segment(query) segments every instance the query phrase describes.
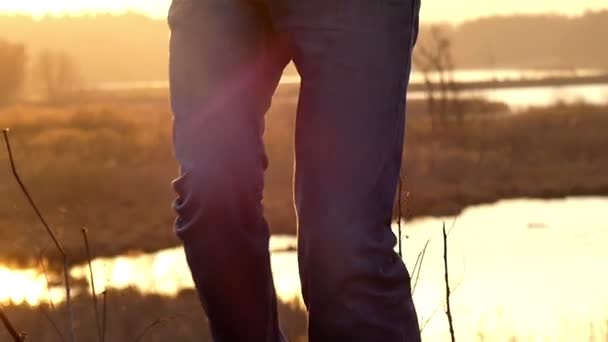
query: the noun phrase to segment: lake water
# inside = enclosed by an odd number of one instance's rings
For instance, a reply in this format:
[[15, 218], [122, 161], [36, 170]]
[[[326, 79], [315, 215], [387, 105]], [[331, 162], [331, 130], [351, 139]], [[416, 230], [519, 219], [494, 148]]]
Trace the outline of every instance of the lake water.
[[[512, 336], [528, 341], [592, 341], [591, 336], [602, 341], [608, 338], [608, 219], [608, 198], [585, 197], [554, 200], [507, 200], [468, 208], [457, 218], [420, 218], [407, 223], [404, 232], [404, 259], [411, 271], [421, 250], [428, 244], [414, 295], [425, 340], [438, 341], [447, 338], [447, 324], [443, 310], [445, 291], [443, 267], [443, 244], [441, 229], [443, 222], [452, 229], [448, 238], [450, 281], [453, 289], [452, 306], [456, 333], [459, 340], [466, 341], [480, 340], [509, 341]], [[97, 289], [134, 287], [143, 292], [170, 296], [193, 286], [182, 250], [178, 247], [153, 253], [97, 259], [93, 262]], [[0, 266], [0, 303], [11, 302], [37, 304], [49, 297], [44, 275], [35, 269], [13, 269]], [[283, 300], [299, 299], [299, 284], [296, 253], [292, 252], [275, 252], [271, 258], [277, 293]], [[284, 250], [297, 242], [293, 236], [272, 236], [271, 250]], [[74, 278], [89, 279], [86, 264], [74, 268], [71, 273]], [[63, 300], [63, 289], [51, 288], [50, 296], [56, 301]]]
[[[590, 85], [546, 86], [534, 87], [523, 87], [507, 89], [494, 89], [480, 90], [461, 92], [463, 97], [476, 97], [505, 103], [513, 109], [520, 109], [532, 106], [548, 106], [560, 101], [566, 103], [570, 103], [583, 101], [594, 104], [608, 104], [608, 84]], [[576, 77], [597, 75], [606, 71], [585, 69], [563, 70], [529, 70], [507, 69], [482, 69], [478, 70], [455, 70], [454, 79], [459, 82], [496, 81], [508, 81], [525, 79], [534, 80], [550, 77]], [[168, 80], [158, 81], [130, 82], [106, 82], [98, 84], [96, 88], [103, 90], [110, 90], [114, 91], [140, 89], [168, 89]], [[300, 78], [293, 66], [289, 66], [281, 79], [281, 85], [291, 85], [300, 83]], [[422, 83], [424, 79], [421, 73], [414, 71], [411, 77], [411, 82]], [[424, 99], [424, 92], [411, 92], [409, 96], [413, 99]], [[431, 75], [432, 80], [438, 76]]]

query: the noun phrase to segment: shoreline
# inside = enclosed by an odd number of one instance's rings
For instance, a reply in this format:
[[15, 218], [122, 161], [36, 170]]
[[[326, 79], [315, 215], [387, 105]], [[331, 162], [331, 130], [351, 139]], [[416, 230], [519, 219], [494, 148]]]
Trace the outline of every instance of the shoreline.
[[[432, 209], [428, 211], [422, 211], [416, 215], [403, 215], [405, 232], [407, 232], [408, 222], [421, 219], [447, 217], [456, 218], [464, 211], [469, 208], [477, 206], [493, 205], [503, 201], [523, 199], [532, 200], [552, 200], [585, 198], [594, 197], [601, 198], [608, 197], [608, 184], [598, 192], [589, 189], [578, 192], [561, 193], [557, 191], [555, 192], [546, 192], [541, 194], [506, 197], [489, 198], [486, 200], [471, 200], [463, 199], [461, 203], [468, 203], [467, 205], [459, 206], [447, 204], [436, 206]], [[110, 258], [131, 255], [148, 254], [181, 246], [181, 243], [159, 242], [157, 246], [143, 250], [136, 247], [126, 249], [122, 252], [112, 254], [96, 253], [92, 258]], [[0, 265], [18, 270], [35, 267], [39, 265], [39, 260], [24, 256], [7, 259], [0, 256]], [[82, 266], [87, 260], [85, 255], [78, 254], [76, 257], [70, 255], [70, 261], [73, 266], [78, 265]], [[59, 272], [62, 266], [58, 260], [51, 259], [48, 266], [50, 271], [55, 271]], [[270, 251], [275, 253], [290, 252], [297, 251], [296, 247], [292, 245]], [[271, 236], [285, 236], [296, 237], [297, 233], [293, 231], [284, 232], [280, 231], [278, 232], [271, 232]], [[396, 221], [397, 215], [392, 220]], [[95, 245], [91, 247], [95, 250]]]
[[[597, 73], [578, 75], [561, 75], [537, 77], [496, 77], [472, 81], [455, 81], [453, 86], [459, 91], [469, 91], [525, 88], [573, 86], [582, 85], [608, 85], [608, 71], [598, 71]], [[156, 97], [160, 94], [166, 94], [169, 90], [169, 80], [147, 80], [145, 81], [111, 81], [91, 83], [82, 89], [82, 97], [113, 97], [125, 94], [152, 94]], [[278, 84], [277, 93], [298, 93], [300, 86], [300, 80], [298, 75], [288, 75]], [[426, 86], [423, 81], [410, 81], [408, 88], [408, 92], [426, 92]], [[477, 69], [455, 69], [455, 73], [478, 70]], [[491, 72], [493, 69], [479, 69], [479, 70]], [[438, 87], [436, 81], [434, 87]]]
[[[46, 108], [21, 106], [0, 109], [0, 126], [12, 128], [11, 137], [18, 170], [45, 218], [56, 232], [73, 262], [86, 260], [80, 228], [88, 227], [93, 257], [115, 256], [134, 250], [150, 252], [180, 244], [172, 229], [174, 217], [170, 202], [176, 197], [169, 183], [178, 174], [171, 145], [171, 117], [167, 109], [159, 110], [159, 102], [124, 103], [109, 103]], [[404, 172], [405, 178], [403, 200], [406, 218], [455, 215], [471, 205], [486, 204], [513, 198], [561, 198], [575, 196], [608, 196], [608, 140], [605, 134], [608, 129], [608, 107], [577, 104], [530, 109], [519, 115], [473, 115], [462, 124], [453, 123], [444, 127], [432, 128], [425, 115], [412, 116], [408, 122]], [[267, 117], [266, 149], [271, 163], [266, 175], [265, 212], [273, 234], [294, 234], [296, 221], [292, 199], [293, 152], [294, 103], [276, 103]], [[59, 260], [58, 254], [49, 245], [50, 241], [12, 177], [5, 152], [0, 154], [0, 188], [3, 192], [0, 205], [0, 261], [10, 263], [34, 264], [41, 250], [45, 250], [48, 260]]]

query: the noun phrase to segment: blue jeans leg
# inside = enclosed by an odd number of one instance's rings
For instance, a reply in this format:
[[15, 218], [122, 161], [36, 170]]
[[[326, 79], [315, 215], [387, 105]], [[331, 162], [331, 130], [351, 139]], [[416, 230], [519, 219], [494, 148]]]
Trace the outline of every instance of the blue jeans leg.
[[182, 239], [187, 259], [200, 299], [209, 319], [212, 334], [215, 341], [264, 341], [273, 342], [282, 340], [278, 325], [276, 300], [269, 260], [269, 231], [261, 208], [263, 177], [267, 164], [262, 138], [264, 127], [264, 114], [270, 105], [271, 97], [287, 62], [278, 51], [268, 16], [258, 7], [247, 1], [199, 0], [174, 0], [169, 15], [169, 23], [171, 28], [170, 61], [171, 102], [174, 115], [174, 149], [182, 174], [172, 183], [178, 196], [173, 205], [178, 215], [175, 226], [178, 236]]
[[[404, 103], [410, 68], [411, 50], [416, 36], [418, 4], [416, 0], [340, 1], [312, 0], [308, 1], [268, 0], [270, 11], [266, 13], [259, 5], [263, 1], [174, 0], [169, 19], [172, 31], [171, 46], [171, 93], [174, 116], [174, 140], [176, 157], [181, 167], [181, 176], [173, 183], [179, 198], [174, 202], [177, 213], [176, 230], [184, 242], [185, 251], [200, 298], [210, 320], [215, 341], [276, 341], [282, 338], [277, 324], [276, 302], [268, 255], [268, 228], [262, 214], [261, 202], [264, 172], [267, 162], [262, 141], [263, 117], [284, 66], [292, 56], [303, 79], [297, 117], [295, 194], [299, 228], [299, 264], [304, 298], [310, 315], [309, 336], [311, 341], [419, 341], [418, 323], [410, 292], [408, 271], [393, 249], [396, 239], [390, 230], [391, 214], [401, 162], [405, 118]], [[285, 37], [287, 43], [275, 45], [277, 36]]]
[[294, 60], [302, 79], [296, 126], [296, 161], [295, 194], [299, 228], [299, 265], [304, 299], [309, 312], [309, 341], [373, 341], [420, 342], [418, 321], [411, 295], [410, 278], [403, 262], [393, 250], [397, 240], [390, 227], [394, 200], [401, 167], [405, 119], [405, 99], [411, 64], [411, 54], [417, 33], [418, 2], [414, 0], [342, 1], [276, 1], [277, 28], [289, 36]]

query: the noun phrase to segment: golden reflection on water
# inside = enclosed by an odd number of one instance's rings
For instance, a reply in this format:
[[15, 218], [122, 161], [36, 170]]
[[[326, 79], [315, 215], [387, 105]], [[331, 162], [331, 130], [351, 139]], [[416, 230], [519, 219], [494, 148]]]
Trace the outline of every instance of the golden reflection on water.
[[[592, 334], [602, 339], [608, 337], [608, 223], [605, 219], [608, 203], [606, 198], [575, 198], [562, 200], [512, 200], [469, 208], [460, 215], [449, 238], [450, 281], [454, 289], [452, 301], [457, 332], [462, 340], [506, 341], [513, 335], [531, 340], [568, 341], [588, 340]], [[178, 247], [154, 253], [95, 259], [93, 265], [97, 290], [135, 288], [145, 294], [175, 295], [193, 286], [182, 249]], [[404, 258], [411, 272], [419, 251], [430, 240], [414, 296], [425, 340], [443, 340], [447, 331], [443, 311], [445, 287], [443, 277], [443, 242], [441, 236], [442, 218], [423, 218], [407, 223]], [[45, 276], [35, 269], [18, 270], [0, 266], [0, 303], [27, 303], [32, 306], [49, 300]], [[275, 285], [279, 297], [284, 300], [301, 300], [296, 253], [288, 252], [273, 253], [272, 262]], [[295, 244], [295, 238], [288, 236], [272, 236], [271, 250], [282, 250]], [[71, 270], [72, 278], [88, 280], [89, 273], [87, 265], [79, 265]], [[54, 302], [64, 299], [63, 288], [56, 286], [49, 291]], [[448, 226], [453, 222], [446, 218]]]
[[65, 299], [65, 294], [61, 288], [54, 287], [48, 288], [45, 275], [36, 269], [12, 269], [4, 266], [0, 266], [0, 304], [12, 303], [17, 304], [25, 303], [33, 306], [51, 300], [56, 303]]
[[[144, 254], [120, 257], [95, 259], [92, 263], [94, 274], [96, 290], [102, 291], [107, 286], [120, 290], [130, 288], [134, 288], [143, 293], [150, 293], [168, 296], [176, 296], [181, 290], [194, 288], [183, 250], [180, 246], [151, 254]], [[290, 300], [299, 295], [299, 280], [296, 268], [292, 267], [297, 263], [295, 253], [287, 252], [273, 254], [272, 265], [278, 295], [283, 299]], [[295, 244], [294, 238], [290, 236], [273, 236], [271, 240], [271, 250], [285, 250]], [[71, 276], [77, 279], [89, 279], [88, 265], [81, 265], [72, 269]]]
[[[129, 288], [137, 289], [144, 294], [157, 294], [167, 296], [176, 296], [181, 290], [194, 288], [182, 247], [177, 247], [150, 254], [134, 254], [109, 258], [97, 258], [92, 261], [96, 292], [101, 293], [107, 288], [122, 290]], [[64, 288], [52, 281], [55, 285], [47, 285], [47, 276], [41, 270], [36, 268], [20, 269], [0, 266], [0, 304], [21, 304], [38, 305], [42, 303], [48, 303], [49, 298], [55, 303], [65, 300]], [[275, 283], [278, 295], [285, 300], [292, 300], [298, 298], [300, 291], [297, 269], [297, 258], [294, 252], [273, 253], [272, 264]], [[273, 236], [271, 240], [271, 250], [288, 250], [296, 244], [293, 236]], [[90, 281], [90, 272], [87, 264], [82, 264], [71, 268], [70, 275], [72, 279]]]

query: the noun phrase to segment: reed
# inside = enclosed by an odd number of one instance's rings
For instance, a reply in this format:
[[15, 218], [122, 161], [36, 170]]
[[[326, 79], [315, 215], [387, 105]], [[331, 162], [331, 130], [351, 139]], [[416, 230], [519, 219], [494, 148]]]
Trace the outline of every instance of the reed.
[[69, 271], [69, 265], [68, 256], [53, 230], [51, 228], [46, 221], [38, 207], [35, 203], [27, 188], [23, 182], [17, 170], [12, 151], [9, 136], [9, 130], [7, 127], [3, 132], [6, 147], [8, 154], [12, 172], [14, 177], [23, 193], [26, 197], [30, 205], [36, 214], [39, 221], [44, 227], [47, 233], [52, 240], [63, 261], [63, 267], [64, 283], [66, 295], [67, 321], [67, 329], [70, 342], [76, 342], [73, 321], [73, 310], [71, 300], [71, 293]]

